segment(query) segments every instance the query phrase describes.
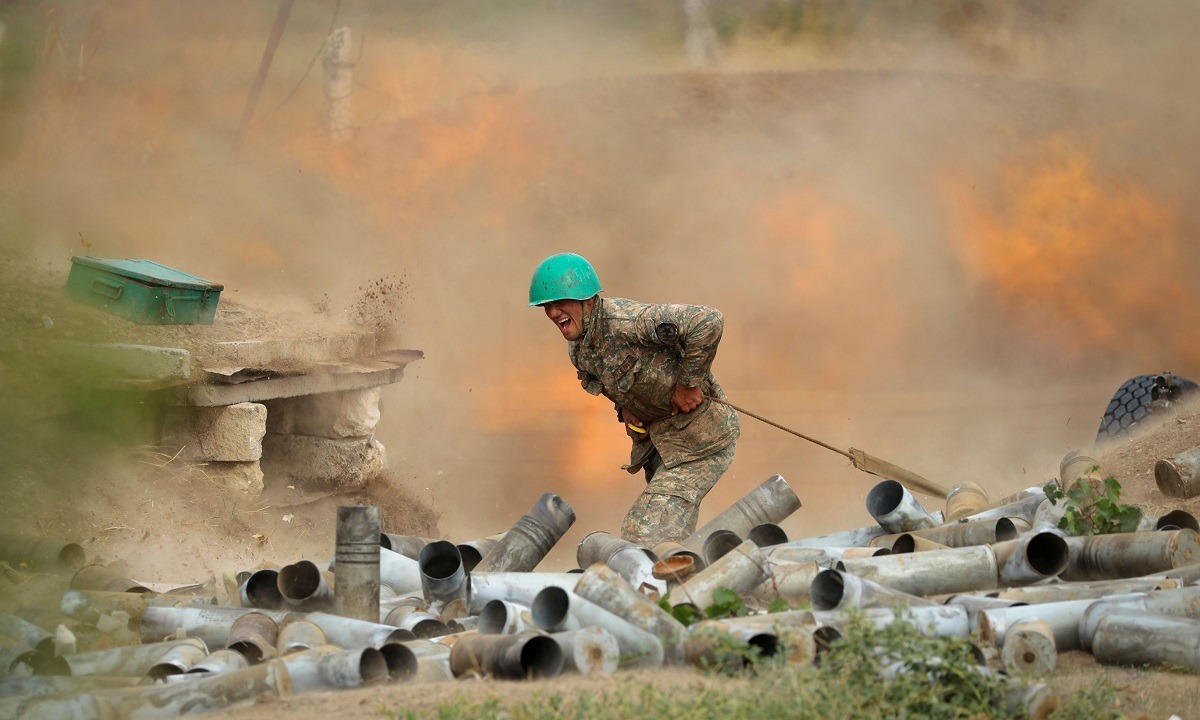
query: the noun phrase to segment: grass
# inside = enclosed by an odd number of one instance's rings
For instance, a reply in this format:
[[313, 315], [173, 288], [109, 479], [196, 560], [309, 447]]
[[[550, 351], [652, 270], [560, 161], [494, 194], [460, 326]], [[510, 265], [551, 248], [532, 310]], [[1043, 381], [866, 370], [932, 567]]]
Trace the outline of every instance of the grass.
[[[1024, 717], [1027, 707], [1013, 700], [1023, 686], [998, 673], [979, 670], [975, 650], [966, 638], [925, 638], [902, 621], [880, 630], [857, 620], [817, 666], [782, 665], [766, 658], [731, 676], [698, 671], [694, 683], [651, 685], [635, 673], [614, 675], [612, 684], [599, 691], [561, 692], [537, 691], [519, 698], [490, 696], [442, 701], [435, 709], [381, 707], [378, 712], [389, 720], [439, 719], [548, 720], [569, 717], [581, 720], [669, 718], [673, 720], [746, 718], [882, 720], [896, 718], [975, 720]], [[1115, 693], [1105, 682], [1061, 698], [1050, 720], [1115, 720], [1124, 717], [1113, 709]]]

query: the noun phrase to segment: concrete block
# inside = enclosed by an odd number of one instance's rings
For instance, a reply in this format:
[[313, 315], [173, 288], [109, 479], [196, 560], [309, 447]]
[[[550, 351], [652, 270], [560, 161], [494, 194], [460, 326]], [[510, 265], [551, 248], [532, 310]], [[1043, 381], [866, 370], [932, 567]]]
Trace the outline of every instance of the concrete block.
[[364, 486], [368, 480], [382, 472], [387, 466], [385, 446], [372, 436], [367, 438], [336, 439], [294, 434], [267, 434], [263, 441], [263, 467], [273, 483], [283, 481], [301, 490], [331, 492], [350, 490]]
[[193, 461], [248, 462], [260, 460], [262, 453], [262, 441], [266, 431], [268, 413], [265, 405], [245, 402], [223, 407], [195, 407], [173, 408], [168, 411], [164, 423], [164, 445], [184, 448], [182, 457]]
[[271, 433], [309, 435], [336, 439], [356, 437], [367, 437], [373, 434], [380, 417], [381, 386], [364, 389], [280, 399], [263, 402], [267, 408], [267, 431]]
[[258, 495], [262, 493], [264, 486], [264, 473], [258, 461], [252, 462], [211, 462], [198, 466], [210, 480], [227, 489], [253, 495]]

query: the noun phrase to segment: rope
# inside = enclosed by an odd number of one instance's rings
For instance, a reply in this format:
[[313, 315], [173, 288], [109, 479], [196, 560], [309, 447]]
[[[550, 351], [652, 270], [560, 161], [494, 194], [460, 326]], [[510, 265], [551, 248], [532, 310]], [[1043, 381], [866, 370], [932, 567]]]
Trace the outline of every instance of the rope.
[[848, 452], [827, 444], [821, 441], [779, 424], [773, 421], [744, 409], [725, 400], [709, 396], [712, 401], [726, 405], [741, 413], [767, 424], [841, 455], [853, 461], [853, 457]]

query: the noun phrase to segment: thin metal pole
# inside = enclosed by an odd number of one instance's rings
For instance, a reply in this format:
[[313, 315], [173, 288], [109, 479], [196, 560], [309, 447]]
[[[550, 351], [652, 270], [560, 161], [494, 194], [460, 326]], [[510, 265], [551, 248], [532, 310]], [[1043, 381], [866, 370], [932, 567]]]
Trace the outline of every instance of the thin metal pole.
[[250, 89], [242, 114], [234, 147], [235, 155], [240, 152], [245, 133], [253, 116], [258, 100], [273, 61], [273, 57], [280, 41], [290, 13], [295, 0], [281, 0], [275, 19], [254, 80]]

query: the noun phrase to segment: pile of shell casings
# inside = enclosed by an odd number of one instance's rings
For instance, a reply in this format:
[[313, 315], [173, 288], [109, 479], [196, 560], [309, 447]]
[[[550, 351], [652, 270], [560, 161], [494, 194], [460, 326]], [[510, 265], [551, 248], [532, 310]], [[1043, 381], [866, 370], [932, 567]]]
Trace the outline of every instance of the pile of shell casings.
[[[1057, 525], [1063, 511], [1035, 487], [991, 504], [980, 487], [966, 482], [950, 490], [944, 512], [929, 513], [900, 482], [885, 480], [870, 490], [866, 504], [876, 526], [790, 541], [778, 524], [801, 506], [785, 479], [776, 474], [681, 542], [643, 548], [600, 531], [587, 535], [577, 547], [578, 570], [563, 573], [534, 570], [576, 520], [564, 499], [547, 492], [506, 533], [462, 543], [381, 533], [377, 507], [339, 507], [333, 561], [303, 560], [275, 569], [226, 574], [227, 604], [217, 605], [215, 582], [181, 588], [134, 582], [98, 565], [87, 565], [79, 545], [0, 535], [0, 560], [36, 571], [29, 584], [49, 588], [59, 609], [47, 612], [44, 596], [0, 617], [0, 717], [163, 718], [321, 690], [484, 676], [499, 679], [550, 678], [564, 672], [603, 673], [673, 664], [708, 665], [742, 647], [747, 663], [764, 657], [801, 665], [818, 662], [857, 617], [882, 627], [902, 618], [916, 632], [972, 638], [980, 645], [980, 673], [1000, 672], [1012, 679], [1006, 702], [1033, 717], [1054, 707], [1054, 693], [1043, 682], [1061, 651], [1084, 648], [1102, 662], [1174, 665], [1200, 671], [1200, 534], [1194, 517], [1181, 511], [1145, 520], [1137, 533], [1069, 538]], [[737, 594], [751, 614], [683, 624], [662, 606], [689, 605], [702, 616], [724, 590]], [[1059, 475], [1070, 478], [1081, 461], [1072, 453]]]

